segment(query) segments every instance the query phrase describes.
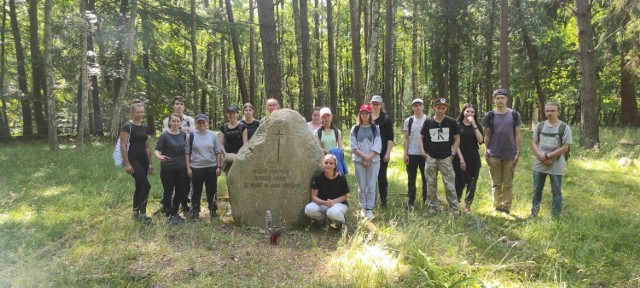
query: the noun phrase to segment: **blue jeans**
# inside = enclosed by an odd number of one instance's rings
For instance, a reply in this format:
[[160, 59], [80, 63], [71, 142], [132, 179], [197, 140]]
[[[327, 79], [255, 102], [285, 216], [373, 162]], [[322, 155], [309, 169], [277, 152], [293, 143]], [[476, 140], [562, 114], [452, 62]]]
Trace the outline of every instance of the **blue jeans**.
[[545, 181], [547, 176], [549, 176], [551, 184], [552, 196], [552, 215], [556, 216], [561, 213], [562, 203], [562, 194], [561, 190], [562, 184], [562, 175], [555, 175], [534, 171], [533, 172], [533, 188], [534, 186], [532, 202], [531, 215], [536, 216], [540, 209], [540, 204], [542, 200], [542, 192], [544, 187]]

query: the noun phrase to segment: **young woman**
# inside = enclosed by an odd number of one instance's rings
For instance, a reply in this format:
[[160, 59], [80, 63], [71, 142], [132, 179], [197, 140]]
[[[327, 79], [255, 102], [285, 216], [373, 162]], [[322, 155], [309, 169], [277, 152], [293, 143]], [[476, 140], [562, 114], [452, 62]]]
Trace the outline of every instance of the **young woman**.
[[[309, 217], [315, 220], [322, 221], [327, 218], [335, 223], [330, 226], [338, 227], [345, 222], [345, 216], [348, 206], [348, 197], [349, 189], [346, 177], [337, 171], [337, 160], [335, 156], [331, 154], [326, 154], [323, 159], [323, 171], [313, 176], [311, 180], [311, 202], [306, 205], [305, 210], [305, 214]], [[347, 227], [343, 225], [343, 229]]]
[[321, 108], [319, 107], [315, 107], [312, 109], [312, 113], [311, 116], [312, 120], [313, 121], [307, 122], [307, 126], [310, 132], [313, 133], [322, 125], [320, 112]]
[[256, 131], [260, 124], [260, 122], [254, 118], [254, 110], [255, 112], [254, 106], [250, 103], [245, 103], [243, 106], [243, 112], [244, 116], [242, 120], [239, 121], [244, 124], [247, 127], [248, 135], [247, 139], [251, 139], [251, 138]]
[[[148, 197], [151, 185], [147, 177], [153, 172], [153, 167], [151, 163], [151, 154], [149, 146], [149, 139], [146, 126], [141, 124], [145, 115], [144, 104], [139, 100], [134, 100], [131, 105], [132, 119], [123, 125], [119, 132], [121, 154], [125, 164], [124, 168], [125, 172], [133, 177], [135, 181], [135, 191], [133, 197], [133, 212], [132, 219], [148, 224], [152, 223], [150, 218], [146, 216], [146, 209]], [[127, 143], [129, 143], [129, 148], [127, 152]]]
[[476, 107], [472, 104], [466, 103], [463, 108], [457, 119], [460, 135], [460, 144], [452, 164], [456, 175], [455, 182], [457, 197], [459, 203], [461, 201], [462, 193], [466, 186], [465, 205], [462, 211], [469, 213], [475, 195], [477, 180], [481, 166], [479, 151], [479, 145], [483, 143], [483, 130], [476, 118]]
[[220, 129], [221, 133], [219, 135], [222, 146], [225, 153], [237, 153], [240, 149], [248, 140], [248, 134], [247, 127], [243, 124], [237, 120], [238, 112], [238, 107], [235, 105], [231, 105], [227, 107], [226, 114], [228, 121], [228, 123], [221, 124]]
[[321, 122], [320, 131], [316, 130], [314, 134], [316, 140], [321, 147], [324, 153], [328, 154], [331, 149], [338, 148], [343, 149], [341, 131], [333, 126], [332, 119], [332, 113], [330, 109], [326, 107], [319, 110]]
[[371, 99], [370, 104], [372, 109], [371, 122], [379, 127], [380, 132], [379, 134], [381, 138], [381, 148], [380, 155], [381, 159], [380, 164], [380, 170], [378, 176], [378, 180], [380, 199], [380, 205], [384, 210], [387, 206], [387, 189], [388, 191], [387, 170], [388, 164], [390, 160], [391, 151], [393, 146], [394, 139], [394, 135], [392, 119], [388, 117], [384, 110], [382, 98], [380, 95], [374, 95]]
[[186, 134], [180, 130], [182, 117], [176, 113], [169, 115], [169, 125], [170, 129], [162, 133], [158, 139], [155, 150], [155, 156], [161, 161], [161, 169], [160, 176], [163, 187], [163, 202], [164, 207], [170, 207], [166, 213], [168, 217], [168, 223], [172, 225], [179, 224], [185, 220], [179, 216], [178, 211], [181, 200], [184, 196], [185, 188], [185, 183], [187, 179], [186, 168], [186, 164], [189, 156], [186, 143]]
[[196, 115], [196, 131], [190, 135], [187, 144], [188, 150], [190, 157], [187, 157], [187, 175], [192, 179], [193, 191], [192, 201], [193, 205], [190, 218], [197, 221], [199, 217], [203, 183], [206, 185], [206, 194], [209, 211], [212, 219], [217, 217], [217, 205], [216, 201], [217, 191], [217, 178], [220, 174], [221, 170], [221, 156], [222, 148], [218, 138], [215, 132], [209, 130], [208, 117], [203, 114]]
[[380, 155], [381, 147], [381, 143], [380, 132], [376, 125], [372, 125], [371, 118], [371, 106], [365, 104], [360, 107], [356, 125], [352, 126], [350, 137], [350, 144], [356, 177], [358, 184], [359, 199], [361, 210], [360, 217], [370, 219], [375, 217], [372, 211], [375, 205], [376, 195], [376, 187], [381, 159]]

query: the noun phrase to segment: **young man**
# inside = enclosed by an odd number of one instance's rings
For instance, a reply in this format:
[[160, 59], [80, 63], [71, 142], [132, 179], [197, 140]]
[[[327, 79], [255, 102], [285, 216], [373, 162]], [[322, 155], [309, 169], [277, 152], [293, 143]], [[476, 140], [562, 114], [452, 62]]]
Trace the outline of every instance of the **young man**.
[[455, 120], [445, 115], [449, 104], [445, 98], [440, 98], [434, 103], [433, 108], [435, 114], [433, 118], [425, 121], [420, 133], [420, 148], [421, 154], [426, 160], [427, 196], [428, 212], [431, 216], [437, 213], [437, 179], [438, 171], [441, 172], [447, 199], [451, 213], [456, 216], [460, 214], [455, 187], [455, 173], [452, 165], [452, 161], [455, 156], [458, 149], [460, 139], [458, 126]]
[[493, 206], [496, 212], [501, 212], [509, 215], [512, 203], [513, 185], [515, 167], [519, 159], [520, 143], [520, 127], [522, 123], [519, 113], [512, 110], [506, 107], [509, 92], [505, 89], [498, 89], [493, 92], [493, 97], [495, 109], [486, 113], [483, 120], [483, 125], [485, 128], [484, 141], [486, 145], [485, 158], [488, 164], [492, 183]]
[[548, 120], [537, 124], [533, 131], [531, 146], [536, 158], [534, 162], [533, 177], [533, 194], [531, 212], [531, 217], [536, 217], [540, 209], [540, 205], [542, 198], [542, 193], [547, 175], [549, 176], [551, 185], [552, 195], [552, 214], [555, 218], [560, 215], [562, 206], [562, 178], [565, 172], [567, 161], [566, 155], [572, 142], [572, 135], [570, 127], [558, 118], [559, 111], [560, 107], [558, 103], [552, 102], [545, 103], [544, 111], [547, 119]]
[[[195, 131], [196, 127], [195, 122], [193, 118], [184, 114], [185, 108], [185, 104], [186, 100], [181, 96], [175, 96], [172, 102], [173, 112], [181, 116], [182, 118], [181, 130], [187, 135]], [[183, 212], [190, 212], [191, 210], [188, 204], [190, 198], [189, 194], [191, 190], [191, 182], [188, 176], [185, 187], [184, 199], [181, 200], [181, 204]], [[169, 116], [163, 120], [163, 132], [169, 130]]]
[[427, 183], [425, 173], [425, 160], [422, 156], [419, 144], [420, 140], [420, 132], [426, 119], [429, 119], [424, 113], [424, 104], [423, 99], [413, 99], [411, 107], [414, 115], [409, 117], [404, 120], [403, 128], [404, 140], [404, 160], [408, 177], [408, 181], [407, 185], [408, 189], [408, 200], [407, 209], [414, 209], [416, 194], [416, 181], [418, 167], [420, 171], [422, 180], [422, 198], [423, 204], [426, 204], [427, 198]]

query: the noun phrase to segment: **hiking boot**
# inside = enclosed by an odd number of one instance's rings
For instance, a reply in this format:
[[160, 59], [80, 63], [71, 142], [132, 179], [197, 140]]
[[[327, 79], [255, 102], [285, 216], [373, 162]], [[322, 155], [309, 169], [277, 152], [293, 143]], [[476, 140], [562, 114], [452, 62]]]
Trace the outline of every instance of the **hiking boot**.
[[184, 222], [184, 218], [176, 214], [168, 217], [168, 224], [172, 225], [176, 225]]

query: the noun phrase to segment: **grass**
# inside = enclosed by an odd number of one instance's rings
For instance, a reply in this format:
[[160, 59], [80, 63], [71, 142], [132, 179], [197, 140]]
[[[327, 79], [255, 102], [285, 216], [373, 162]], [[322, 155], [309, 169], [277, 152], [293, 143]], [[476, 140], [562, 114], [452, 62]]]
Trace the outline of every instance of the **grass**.
[[[353, 174], [348, 175], [351, 188], [350, 231], [346, 237], [310, 226], [285, 232], [277, 246], [269, 245], [266, 237], [256, 228], [242, 228], [220, 220], [192, 222], [176, 226], [168, 226], [162, 217], [156, 216], [152, 225], [145, 226], [129, 220], [133, 183], [132, 179], [113, 166], [111, 158], [112, 145], [98, 143], [88, 148], [74, 148], [67, 143], [60, 151], [52, 152], [42, 143], [14, 143], [0, 147], [0, 269], [0, 287], [211, 287], [299, 287], [304, 286], [327, 287], [640, 287], [640, 269], [637, 264], [640, 253], [640, 214], [637, 209], [639, 180], [637, 167], [617, 167], [617, 159], [623, 156], [637, 160], [640, 155], [640, 146], [618, 145], [619, 140], [640, 141], [638, 129], [608, 128], [601, 130], [601, 147], [597, 150], [583, 150], [573, 147], [568, 172], [563, 181], [563, 216], [555, 221], [550, 216], [550, 190], [546, 185], [540, 217], [530, 221], [526, 220], [530, 208], [532, 155], [528, 146], [530, 133], [523, 133], [523, 155], [516, 172], [513, 215], [507, 217], [492, 212], [489, 175], [485, 165], [482, 170], [472, 214], [454, 218], [444, 213], [427, 219], [424, 206], [411, 213], [403, 209], [406, 198], [406, 179], [400, 143], [395, 146], [389, 170], [389, 210], [376, 210], [375, 221], [357, 222], [357, 191]], [[157, 173], [150, 177], [152, 188], [149, 211], [159, 208], [161, 185]], [[222, 176], [218, 188], [222, 191], [226, 186]], [[575, 128], [573, 141], [578, 143], [578, 132]], [[439, 198], [445, 197], [439, 182]]]

